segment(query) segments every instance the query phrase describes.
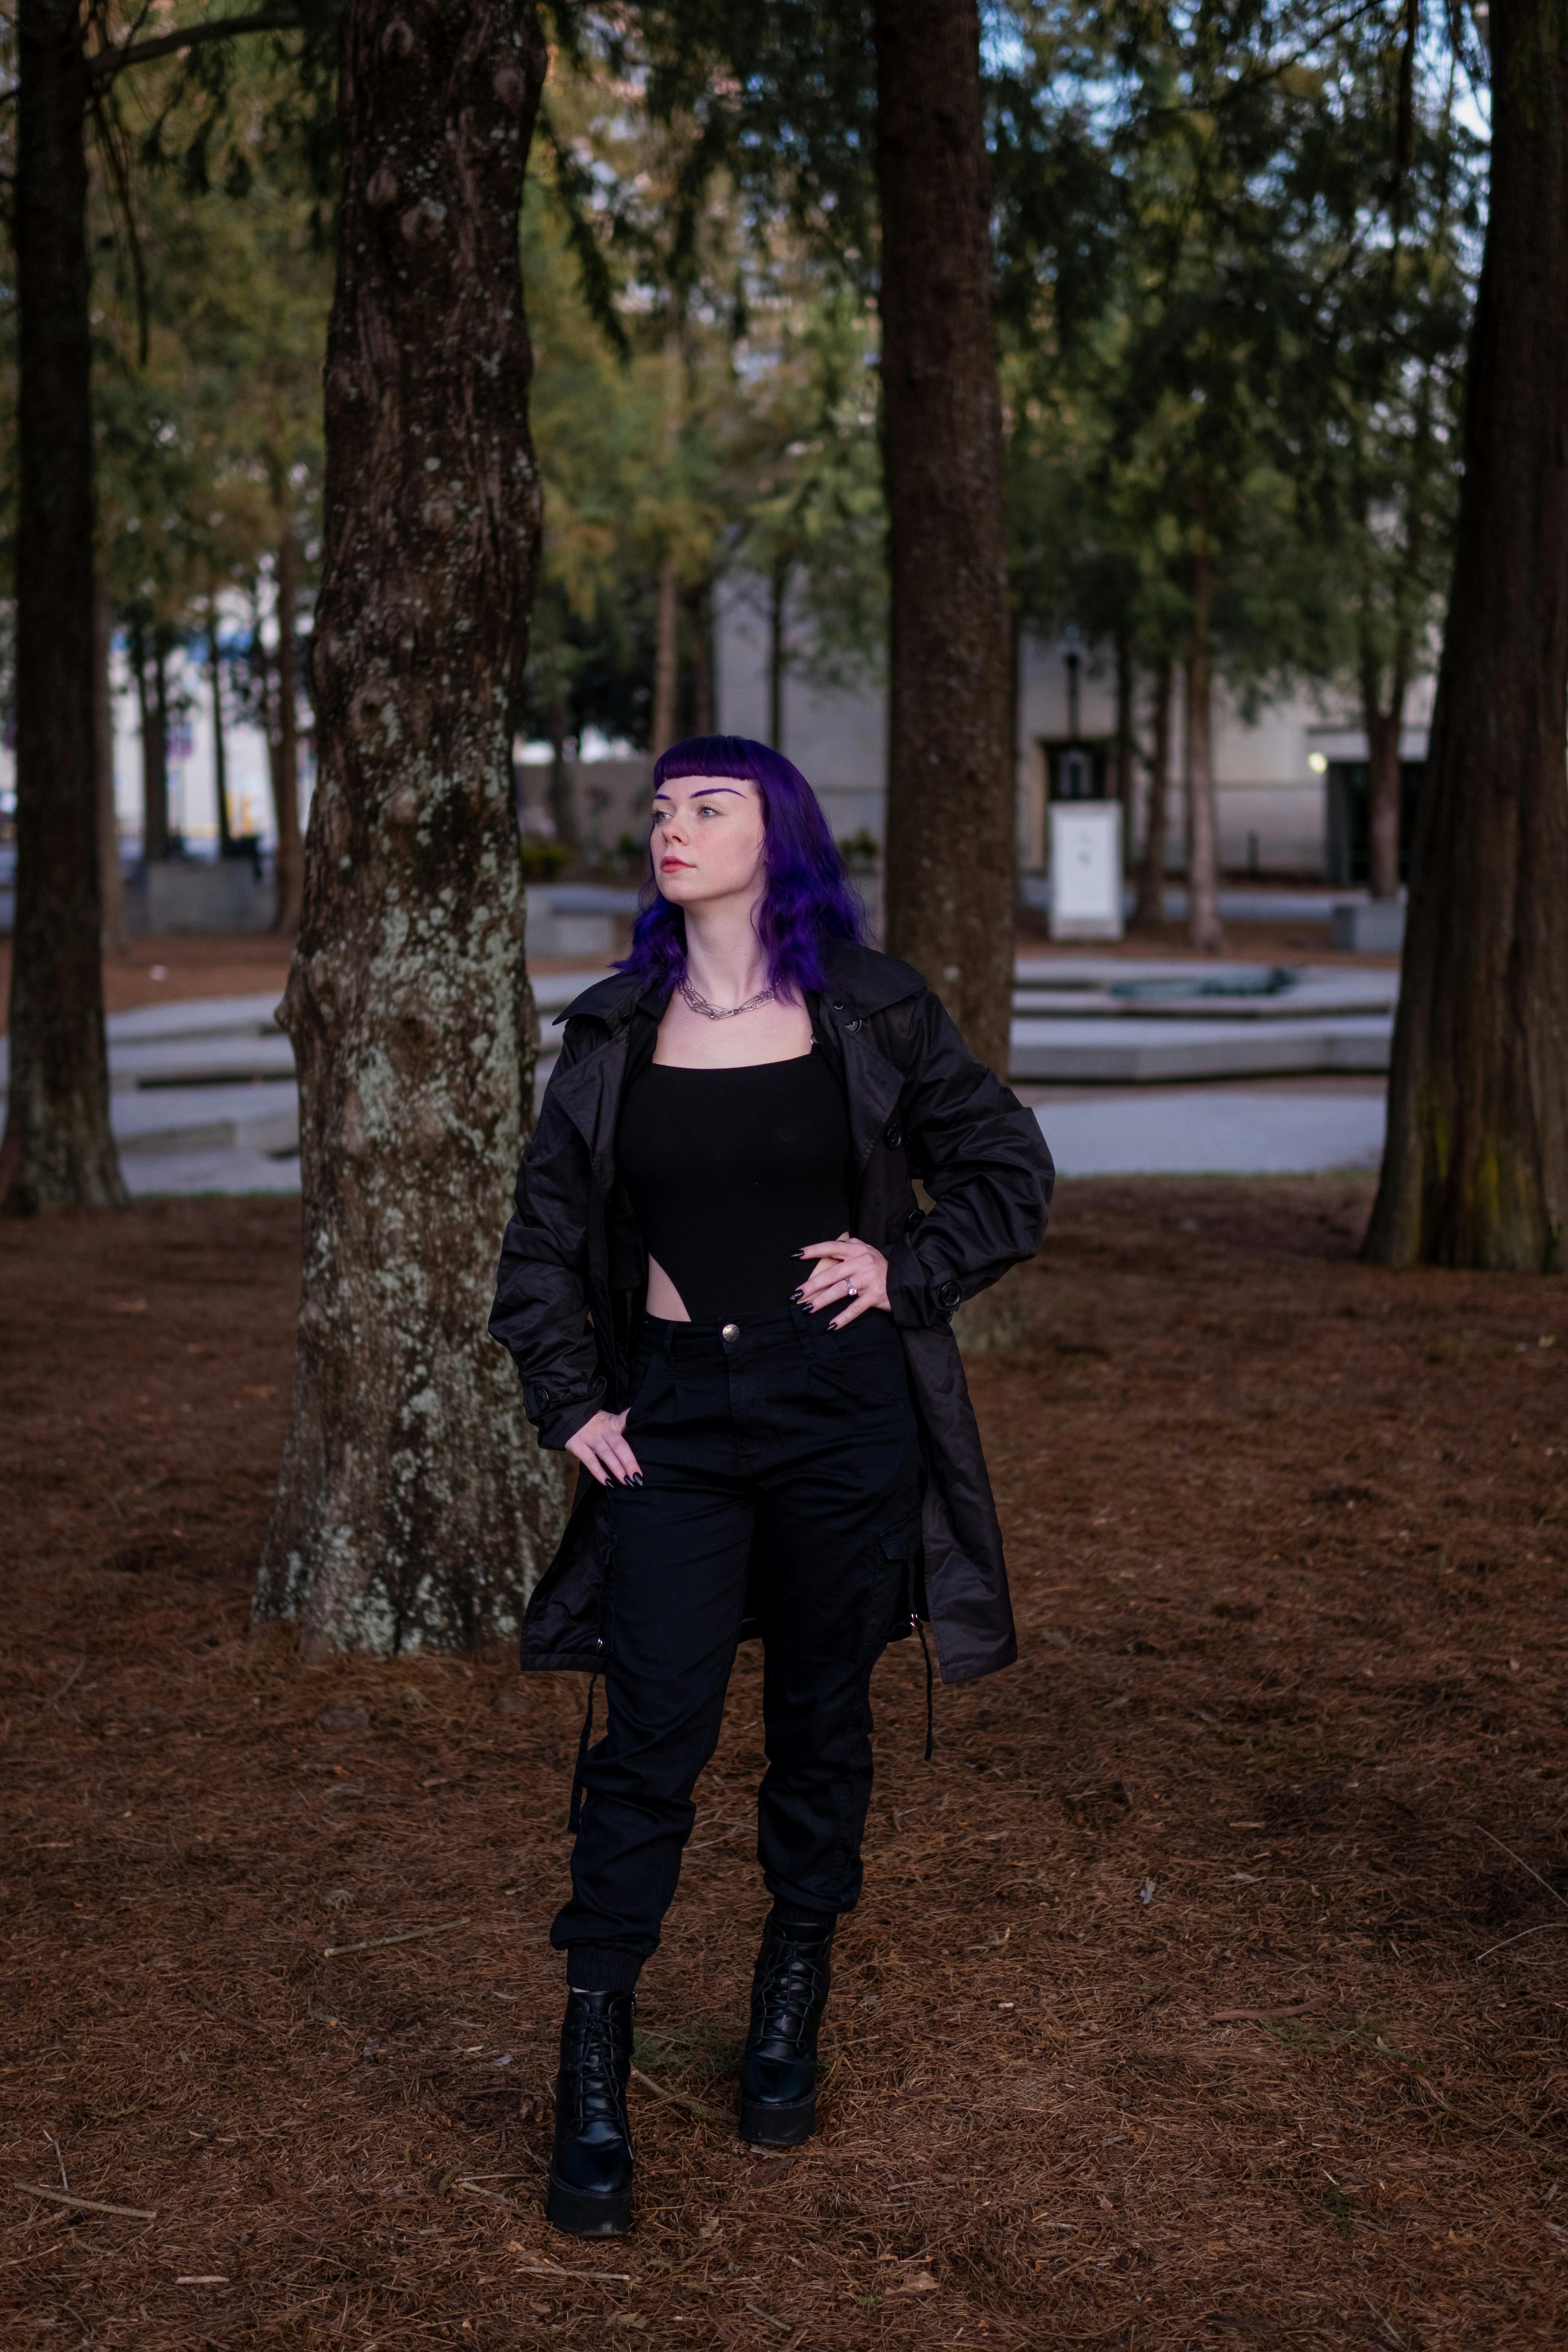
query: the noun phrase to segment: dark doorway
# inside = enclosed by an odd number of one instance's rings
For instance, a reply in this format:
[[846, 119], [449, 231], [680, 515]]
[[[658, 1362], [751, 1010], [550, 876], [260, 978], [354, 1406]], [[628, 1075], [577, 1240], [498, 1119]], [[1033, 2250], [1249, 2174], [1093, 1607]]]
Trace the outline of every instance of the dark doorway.
[[1100, 800], [1106, 797], [1109, 743], [1066, 739], [1041, 741], [1046, 761], [1048, 796], [1051, 801]]

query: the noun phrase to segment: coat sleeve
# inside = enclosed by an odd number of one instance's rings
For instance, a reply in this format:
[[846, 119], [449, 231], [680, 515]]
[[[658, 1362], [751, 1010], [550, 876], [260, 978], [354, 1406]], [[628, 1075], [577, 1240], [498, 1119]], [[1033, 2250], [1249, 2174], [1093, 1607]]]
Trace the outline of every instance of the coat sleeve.
[[560, 1449], [603, 1405], [605, 1384], [589, 1314], [587, 1220], [593, 1190], [587, 1142], [553, 1097], [558, 1075], [598, 1042], [589, 1023], [573, 1022], [567, 1031], [518, 1174], [514, 1211], [505, 1233], [489, 1332], [512, 1354], [521, 1381], [525, 1410], [544, 1447]]
[[907, 1075], [900, 1097], [900, 1123], [911, 1172], [922, 1182], [934, 1206], [889, 1248], [888, 1284], [892, 1318], [904, 1328], [927, 1328], [949, 1321], [956, 1307], [999, 1278], [1011, 1265], [1034, 1256], [1042, 1241], [1054, 1180], [1053, 1163], [1035, 1115], [971, 1055], [940, 1000], [928, 990], [911, 1007], [910, 1036], [900, 1057]]

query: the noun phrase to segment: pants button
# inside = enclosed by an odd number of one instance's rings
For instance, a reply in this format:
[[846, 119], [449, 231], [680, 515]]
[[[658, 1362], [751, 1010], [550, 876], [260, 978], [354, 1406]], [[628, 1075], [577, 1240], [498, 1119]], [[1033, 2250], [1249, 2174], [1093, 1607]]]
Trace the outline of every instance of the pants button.
[[724, 1324], [721, 1329], [721, 1337], [726, 1343], [732, 1343], [740, 1338], [740, 1327], [732, 1322]]

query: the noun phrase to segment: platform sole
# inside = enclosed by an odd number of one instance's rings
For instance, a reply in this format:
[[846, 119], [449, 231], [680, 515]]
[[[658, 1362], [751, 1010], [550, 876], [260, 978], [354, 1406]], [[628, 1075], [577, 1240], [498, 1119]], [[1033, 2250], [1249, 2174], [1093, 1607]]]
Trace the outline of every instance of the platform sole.
[[816, 2097], [815, 2091], [803, 2099], [788, 2103], [749, 2100], [743, 2096], [739, 2104], [738, 2136], [751, 2145], [794, 2146], [808, 2140], [815, 2129]]
[[616, 2192], [592, 2192], [574, 2189], [550, 2174], [546, 2200], [546, 2219], [556, 2231], [576, 2237], [615, 2236], [625, 2233], [631, 2226], [632, 2193], [630, 2186]]

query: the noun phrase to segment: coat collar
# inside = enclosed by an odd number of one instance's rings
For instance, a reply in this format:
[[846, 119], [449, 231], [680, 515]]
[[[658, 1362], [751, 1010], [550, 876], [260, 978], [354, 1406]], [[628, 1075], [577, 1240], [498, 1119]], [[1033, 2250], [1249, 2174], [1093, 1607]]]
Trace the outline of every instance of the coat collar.
[[[923, 990], [925, 983], [912, 966], [869, 948], [834, 940], [825, 947], [822, 958], [828, 1008], [862, 1019]], [[595, 982], [557, 1016], [553, 1026], [581, 1016], [595, 1018], [613, 1028], [640, 1003], [650, 1012], [662, 1012], [666, 997], [658, 991], [643, 991], [636, 975], [616, 971]]]
[[[555, 1017], [552, 1026], [559, 1026], [571, 1020], [584, 1016], [598, 1019], [610, 1027], [627, 1015], [644, 993], [635, 975], [616, 971], [597, 981]], [[663, 998], [658, 991], [647, 992], [650, 1010], [657, 1003], [662, 1010]]]

